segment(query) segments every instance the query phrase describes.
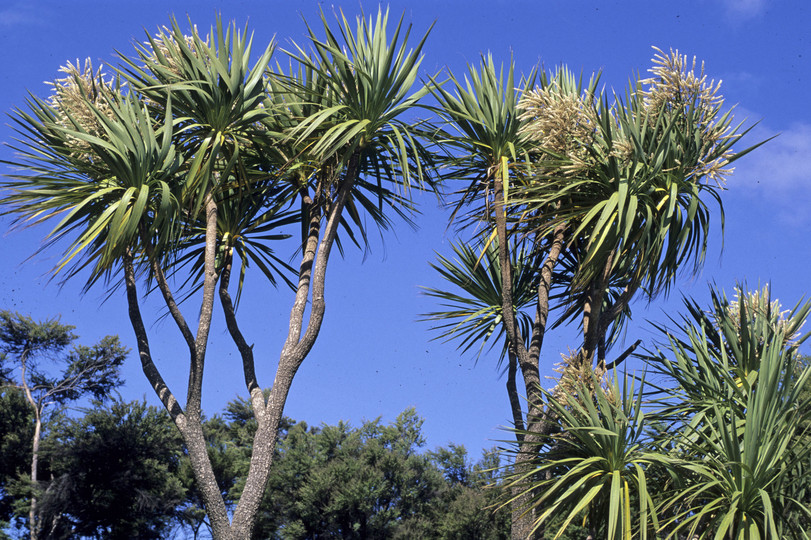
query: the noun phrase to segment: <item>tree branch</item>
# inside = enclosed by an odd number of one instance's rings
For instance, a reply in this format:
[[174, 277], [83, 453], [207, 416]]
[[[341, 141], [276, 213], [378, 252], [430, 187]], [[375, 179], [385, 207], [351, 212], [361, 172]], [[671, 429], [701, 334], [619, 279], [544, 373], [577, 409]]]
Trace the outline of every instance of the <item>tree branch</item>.
[[196, 355], [195, 339], [184, 318], [173, 296], [162, 268], [157, 260], [154, 256], [153, 247], [149, 238], [146, 232], [146, 227], [143, 223], [139, 223], [141, 238], [151, 265], [152, 270], [159, 288], [163, 296], [165, 302], [183, 337], [186, 342], [192, 356]]
[[259, 419], [265, 412], [265, 399], [256, 377], [255, 370], [255, 363], [252, 346], [248, 344], [239, 328], [234, 307], [228, 288], [230, 280], [233, 257], [233, 253], [228, 253], [221, 272], [219, 294], [228, 330], [242, 357], [243, 368], [245, 383], [251, 397], [251, 402], [255, 417]]
[[206, 194], [205, 209], [206, 228], [205, 237], [203, 296], [195, 344], [195, 354], [191, 356], [186, 408], [187, 413], [195, 418], [199, 417], [201, 413], [202, 385], [206, 351], [213, 312], [213, 306], [216, 286], [218, 279], [216, 267], [217, 237], [217, 219], [218, 209], [212, 193]]
[[607, 327], [605, 320], [602, 316], [602, 310], [610, 278], [614, 255], [613, 253], [608, 258], [599, 276], [590, 283], [583, 311], [583, 347], [581, 352], [583, 356], [583, 360], [593, 367], [595, 353], [601, 340], [605, 335]]
[[[283, 351], [292, 349], [300, 340], [303, 324], [303, 319], [309, 295], [313, 265], [321, 231], [321, 205], [314, 205], [308, 194], [303, 195], [304, 203], [310, 205], [310, 219], [306, 240], [305, 238], [299, 273], [299, 279], [293, 306], [291, 312], [288, 336], [283, 347]], [[319, 181], [316, 190], [321, 190], [321, 181]]]
[[608, 364], [604, 368], [606, 372], [617, 367], [632, 354], [637, 347], [641, 344], [642, 340], [638, 339], [619, 356], [615, 360]]
[[523, 442], [523, 433], [524, 429], [523, 414], [517, 389], [516, 379], [517, 371], [517, 361], [514, 353], [508, 349], [508, 374], [506, 386], [510, 403], [516, 437], [518, 443]]
[[553, 273], [565, 244], [565, 235], [567, 228], [566, 223], [560, 223], [553, 232], [553, 239], [541, 270], [537, 296], [536, 312], [530, 344], [529, 355], [532, 362], [537, 365], [540, 355], [548, 321], [549, 303]]
[[617, 318], [625, 309], [629, 305], [630, 301], [638, 288], [637, 282], [626, 286], [614, 304], [601, 315], [601, 325], [605, 326], [609, 323]]
[[186, 423], [185, 416], [182, 409], [160, 374], [152, 359], [147, 335], [140, 312], [135, 281], [135, 274], [131, 250], [127, 249], [123, 257], [123, 261], [129, 316], [136, 338], [143, 371], [153, 389], [174, 421], [183, 433]]
[[309, 352], [314, 344], [321, 327], [325, 311], [325, 283], [326, 271], [332, 247], [334, 243], [340, 223], [343, 209], [351, 194], [360, 172], [360, 151], [356, 150], [350, 158], [343, 181], [340, 186], [337, 196], [329, 208], [322, 238], [318, 246], [312, 270], [312, 302], [308, 324], [301, 339], [295, 346], [294, 356], [301, 361]]

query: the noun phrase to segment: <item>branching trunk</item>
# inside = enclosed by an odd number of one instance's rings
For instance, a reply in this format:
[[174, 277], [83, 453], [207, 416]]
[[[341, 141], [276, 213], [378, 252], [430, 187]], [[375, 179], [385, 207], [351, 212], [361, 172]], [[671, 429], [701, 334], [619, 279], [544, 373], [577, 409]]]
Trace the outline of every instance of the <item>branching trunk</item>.
[[[518, 451], [514, 465], [517, 476], [528, 473], [534, 465], [533, 461], [543, 438], [549, 434], [550, 426], [545, 420], [542, 397], [539, 393], [540, 383], [539, 359], [548, 322], [550, 294], [554, 269], [565, 246], [566, 224], [561, 224], [555, 229], [540, 274], [537, 295], [536, 311], [528, 350], [515, 315], [515, 309], [512, 297], [512, 270], [510, 259], [503, 179], [498, 175], [494, 182], [494, 218], [499, 245], [499, 262], [501, 273], [503, 323], [510, 345], [510, 362], [515, 361], [520, 368], [529, 402], [525, 422], [521, 417], [520, 404], [516, 404], [515, 394], [517, 390], [511, 389], [515, 379], [508, 380], [508, 390], [516, 429], [523, 429], [523, 433], [517, 435]], [[531, 532], [535, 521], [535, 515], [529, 504], [532, 494], [517, 485], [513, 492], [514, 500], [512, 507], [512, 539], [523, 540], [542, 536], [542, 531]]]
[[258, 419], [264, 415], [266, 405], [261, 387], [258, 383], [255, 371], [255, 363], [252, 346], [248, 344], [239, 328], [232, 299], [228, 290], [232, 268], [233, 256], [230, 252], [226, 257], [221, 274], [219, 292], [220, 299], [228, 330], [241, 355], [245, 383], [249, 394], [254, 416]]
[[[228, 291], [231, 274], [232, 255], [227, 255], [220, 276], [216, 268], [217, 238], [217, 206], [212, 196], [208, 196], [205, 203], [206, 229], [203, 296], [196, 336], [192, 334], [176, 303], [159, 263], [149, 252], [150, 242], [144, 230], [140, 233], [147, 248], [154, 276], [168, 308], [189, 348], [190, 366], [186, 406], [184, 410], [163, 379], [153, 360], [138, 301], [133, 254], [127, 251], [123, 261], [130, 320], [135, 332], [143, 371], [182, 434], [210, 522], [213, 536], [218, 539], [241, 539], [250, 537], [269, 475], [284, 407], [295, 373], [313, 346], [322, 324], [325, 310], [324, 292], [326, 271], [331, 249], [334, 244], [343, 211], [359, 174], [360, 155], [357, 151], [351, 158], [334, 200], [328, 205], [316, 195], [316, 202], [309, 201], [311, 209], [309, 228], [300, 266], [298, 286], [290, 318], [288, 337], [282, 350], [276, 376], [266, 402], [256, 377], [253, 350], [239, 329], [232, 300]], [[203, 371], [215, 296], [218, 291], [228, 330], [241, 355], [245, 380], [258, 426], [255, 434], [250, 466], [244, 489], [230, 521], [223, 497], [216, 482], [203, 433], [201, 408]], [[310, 302], [309, 317], [304, 325], [309, 298]]]
[[[325, 311], [325, 279], [330, 253], [336, 237], [343, 209], [353, 189], [359, 173], [360, 153], [356, 151], [351, 157], [334, 201], [330, 204], [323, 219], [317, 210], [312, 217], [300, 266], [298, 286], [291, 314], [288, 336], [281, 352], [279, 364], [263, 417], [257, 418], [258, 426], [255, 436], [249, 471], [245, 486], [234, 514], [232, 529], [237, 538], [248, 538], [254, 526], [257, 510], [261, 501], [269, 474], [284, 408], [295, 374], [314, 344], [321, 327]], [[306, 328], [304, 321], [308, 297], [312, 298]]]
[[[515, 474], [520, 475], [526, 473], [531, 459], [528, 453], [533, 439], [530, 429], [530, 414], [536, 409], [537, 393], [535, 385], [540, 385], [540, 380], [538, 366], [532, 363], [515, 316], [515, 310], [512, 295], [512, 269], [509, 253], [503, 179], [497, 173], [494, 184], [494, 218], [499, 246], [498, 251], [502, 292], [502, 318], [511, 353], [516, 359], [521, 369], [526, 389], [531, 390], [527, 393], [528, 399], [528, 420], [526, 424], [527, 432], [520, 436], [519, 450], [514, 463]], [[531, 538], [531, 532], [534, 522], [534, 513], [528, 505], [531, 495], [518, 485], [513, 491], [514, 498], [512, 503], [511, 536], [513, 540], [526, 540]]]
[[583, 346], [580, 361], [594, 368], [594, 362], [600, 342], [604, 340], [608, 326], [602, 316], [602, 311], [608, 286], [613, 257], [610, 256], [601, 273], [589, 286], [586, 302], [583, 311]]
[[[537, 392], [540, 387], [539, 361], [548, 322], [550, 295], [554, 269], [565, 246], [566, 224], [561, 224], [554, 229], [552, 241], [541, 269], [537, 295], [536, 311], [528, 354], [527, 370], [538, 374], [535, 382], [529, 383], [525, 380], [527, 396], [531, 396], [526, 423], [526, 435], [520, 443], [515, 465], [517, 471], [529, 472], [534, 465], [540, 442], [551, 433], [552, 423], [548, 421], [541, 395]], [[534, 533], [531, 532], [535, 519], [534, 513], [521, 513], [516, 524], [516, 513], [514, 509], [513, 520], [513, 538], [543, 538], [543, 526]], [[532, 494], [526, 493], [520, 504], [526, 506]], [[525, 369], [522, 364], [522, 374]]]
[[[494, 184], [494, 218], [499, 245], [499, 262], [502, 280], [502, 314], [504, 327], [510, 344], [510, 352], [514, 355], [521, 370], [528, 402], [525, 431], [518, 441], [518, 450], [514, 466], [516, 475], [526, 474], [534, 466], [532, 462], [538, 450], [538, 446], [549, 429], [544, 419], [543, 401], [539, 392], [540, 383], [539, 359], [549, 315], [549, 294], [551, 289], [553, 272], [564, 246], [566, 226], [562, 225], [556, 229], [545, 261], [541, 271], [534, 322], [530, 339], [530, 348], [526, 349], [524, 337], [517, 322], [512, 294], [512, 269], [510, 261], [503, 179], [497, 175]], [[512, 539], [526, 540], [538, 536], [543, 532], [531, 533], [535, 520], [534, 510], [530, 507], [531, 493], [518, 486], [513, 491], [514, 500], [512, 504]]]
[[513, 420], [513, 426], [515, 430], [517, 442], [520, 444], [523, 440], [523, 433], [524, 428], [523, 413], [521, 406], [520, 399], [517, 389], [516, 379], [517, 371], [517, 360], [514, 351], [508, 349], [508, 374], [506, 386], [511, 408]]
[[205, 207], [206, 230], [205, 238], [203, 295], [195, 344], [195, 353], [192, 357], [187, 395], [186, 414], [193, 423], [201, 424], [201, 412], [202, 386], [206, 351], [213, 312], [213, 306], [218, 278], [216, 266], [217, 240], [217, 206], [211, 193], [206, 196]]
[[[199, 386], [202, 382], [202, 373], [193, 373], [195, 368], [202, 368], [202, 362], [195, 356], [201, 352], [205, 355], [205, 347], [195, 348], [195, 353], [191, 355], [191, 367], [189, 395], [195, 398], [198, 407], [196, 415], [190, 415], [182, 409], [174, 394], [166, 384], [152, 358], [148, 337], [139, 308], [132, 252], [127, 252], [124, 257], [125, 283], [131, 324], [135, 333], [143, 371], [156, 394], [161, 400], [180, 432], [186, 446], [198, 486], [211, 522], [212, 530], [217, 538], [230, 538], [228, 514], [211, 465], [203, 432], [199, 407]], [[209, 270], [214, 269], [213, 260], [216, 250], [206, 250], [206, 258], [211, 258], [211, 263], [206, 265], [206, 281], [210, 280]], [[208, 329], [201, 320], [201, 331], [206, 334]], [[207, 217], [216, 221], [216, 211]], [[198, 340], [202, 333], [198, 331]], [[192, 395], [196, 390], [197, 396]]]

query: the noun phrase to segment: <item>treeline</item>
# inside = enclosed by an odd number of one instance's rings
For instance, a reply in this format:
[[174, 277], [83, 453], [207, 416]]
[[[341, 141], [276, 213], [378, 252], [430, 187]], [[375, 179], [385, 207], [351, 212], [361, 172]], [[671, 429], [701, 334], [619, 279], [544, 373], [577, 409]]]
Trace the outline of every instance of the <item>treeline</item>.
[[[348, 424], [313, 426], [285, 418], [274, 458], [275, 464], [260, 510], [253, 538], [469, 538], [496, 539], [509, 537], [509, 512], [496, 509], [500, 493], [486, 486], [496, 482], [500, 460], [496, 452], [487, 452], [474, 464], [463, 446], [451, 445], [428, 451], [421, 430], [423, 420], [410, 408], [387, 425], [378, 419], [354, 428]], [[183, 537], [209, 538], [210, 532], [188, 458], [167, 412], [141, 402], [96, 402], [80, 416], [58, 414], [51, 419], [40, 450], [41, 481], [35, 486], [30, 481], [31, 445], [34, 423], [33, 412], [19, 389], [7, 387], [0, 394], [0, 516], [7, 524], [0, 538], [27, 531], [31, 497], [37, 492], [42, 537], [55, 539], [86, 538], [114, 539]], [[222, 495], [232, 507], [239, 498], [248, 470], [255, 425], [249, 402], [236, 398], [223, 412], [204, 421], [206, 437]]]

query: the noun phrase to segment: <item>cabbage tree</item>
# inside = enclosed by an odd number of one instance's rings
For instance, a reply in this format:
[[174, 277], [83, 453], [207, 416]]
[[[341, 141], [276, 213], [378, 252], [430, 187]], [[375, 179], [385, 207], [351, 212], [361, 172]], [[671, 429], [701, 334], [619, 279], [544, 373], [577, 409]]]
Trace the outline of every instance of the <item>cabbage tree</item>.
[[[501, 294], [501, 323], [522, 375], [529, 403], [522, 440], [527, 456], [519, 452], [516, 465], [520, 470], [550, 427], [544, 418], [540, 379], [540, 354], [546, 330], [574, 319], [582, 330], [582, 343], [568, 362], [603, 373], [633, 352], [638, 342], [609, 362], [607, 354], [635, 295], [651, 297], [668, 292], [680, 269], [698, 271], [706, 254], [712, 206], [717, 205], [723, 215], [720, 193], [731, 163], [752, 149], [737, 152], [732, 148], [744, 133], [724, 108], [718, 87], [680, 53], [659, 53], [655, 56], [650, 78], [633, 80], [624, 98], [599, 90], [597, 75], [585, 82], [565, 68], [539, 76], [539, 85], [533, 89], [529, 83], [515, 85], [512, 68], [499, 72], [489, 57], [478, 69], [471, 67], [465, 80], [455, 78], [435, 92], [442, 116], [449, 126], [443, 142], [450, 150], [448, 179], [460, 181], [455, 215], [463, 225], [476, 225], [483, 247], [497, 239]], [[533, 323], [529, 328], [519, 326], [512, 282], [511, 245], [530, 245], [528, 263], [536, 272]], [[531, 512], [514, 515], [514, 538], [527, 538], [532, 522]], [[557, 321], [550, 321], [550, 310], [561, 308]]]
[[[122, 56], [112, 79], [98, 70], [69, 67], [67, 77], [57, 81], [50, 99], [33, 98], [13, 115], [19, 130], [17, 166], [23, 170], [6, 180], [5, 212], [17, 215], [21, 225], [55, 222], [47, 243], [68, 247], [55, 272], [69, 279], [84, 277], [88, 288], [101, 282], [111, 291], [123, 282], [144, 373], [183, 437], [215, 538], [250, 538], [270, 468], [283, 408], [295, 374], [316, 340], [324, 317], [326, 267], [341, 230], [350, 239], [363, 238], [364, 210], [379, 224], [388, 224], [388, 210], [407, 215], [412, 187], [425, 186], [424, 154], [414, 127], [400, 118], [427, 90], [414, 91], [425, 36], [410, 50], [402, 18], [389, 34], [388, 12], [379, 11], [375, 17], [359, 17], [354, 25], [342, 15], [334, 32], [322, 14], [323, 40], [310, 30], [308, 48], [295, 46], [289, 55], [293, 73], [310, 74], [307, 80], [272, 70], [273, 42], [255, 54], [251, 35], [235, 26], [218, 23], [204, 36], [193, 26], [189, 36], [174, 22], [136, 47], [135, 57]], [[227, 507], [211, 466], [202, 429], [202, 384], [208, 339], [217, 296], [231, 337], [240, 352], [246, 386], [257, 423], [249, 474], [237, 506]], [[238, 295], [249, 263], [273, 284], [289, 281], [295, 292], [287, 334], [269, 396], [265, 397], [256, 376], [254, 352], [237, 321], [231, 274], [239, 264]], [[139, 288], [159, 292], [189, 351], [189, 376], [185, 399], [163, 379], [140, 309]], [[273, 246], [288, 234], [284, 227], [301, 222], [300, 261], [294, 277]], [[195, 325], [185, 317], [179, 300], [198, 300]]]

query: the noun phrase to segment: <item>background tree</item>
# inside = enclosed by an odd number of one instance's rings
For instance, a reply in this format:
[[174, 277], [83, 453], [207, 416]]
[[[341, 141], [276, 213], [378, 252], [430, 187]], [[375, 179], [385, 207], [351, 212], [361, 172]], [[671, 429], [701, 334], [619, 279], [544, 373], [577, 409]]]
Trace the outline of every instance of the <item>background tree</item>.
[[[48, 240], [66, 240], [69, 246], [57, 270], [70, 279], [88, 270], [87, 287], [103, 280], [110, 289], [123, 280], [144, 373], [180, 431], [215, 538], [247, 538], [251, 534], [270, 470], [283, 410], [294, 375], [315, 342], [324, 317], [326, 267], [340, 231], [355, 242], [364, 239], [364, 211], [377, 225], [389, 225], [388, 210], [402, 215], [411, 211], [410, 189], [423, 181], [426, 154], [416, 139], [416, 128], [399, 119], [426, 91], [410, 92], [416, 80], [425, 36], [409, 51], [401, 20], [388, 35], [388, 14], [379, 10], [376, 17], [360, 17], [354, 26], [342, 16], [335, 34], [323, 16], [325, 39], [308, 32], [312, 53], [297, 45], [290, 57], [305, 81], [268, 70], [274, 44], [268, 44], [251, 67], [252, 41], [246, 32], [219, 23], [204, 37], [195, 28], [186, 36], [175, 22], [136, 47], [135, 58], [122, 57], [115, 80], [106, 80], [102, 71], [70, 65], [49, 100], [30, 98], [27, 112], [17, 110], [14, 117], [20, 133], [18, 166], [25, 170], [4, 184], [12, 193], [2, 201], [25, 224], [59, 219]], [[241, 355], [246, 385], [257, 424], [248, 474], [236, 508], [229, 512], [209, 456], [201, 408], [203, 372], [216, 295], [218, 295], [230, 335]], [[284, 236], [276, 229], [293, 221], [301, 221], [300, 261], [288, 332], [269, 397], [264, 396], [256, 377], [253, 350], [239, 328], [231, 295], [231, 275], [235, 252], [242, 260], [237, 299], [249, 259], [273, 283], [285, 267], [265, 243]], [[185, 402], [167, 385], [160, 372], [141, 313], [137, 287], [142, 277], [160, 293], [189, 350], [190, 368]], [[176, 301], [198, 290], [197, 331], [193, 332]], [[181, 279], [181, 297], [172, 277]], [[298, 210], [287, 213], [294, 201]]]
[[[257, 519], [253, 538], [436, 538], [451, 539], [474, 538], [506, 538], [510, 529], [506, 512], [494, 510], [499, 492], [485, 487], [495, 478], [499, 463], [496, 452], [487, 453], [478, 463], [471, 464], [465, 448], [453, 445], [425, 452], [421, 428], [423, 420], [410, 408], [388, 424], [382, 424], [379, 419], [354, 427], [347, 424], [312, 426], [286, 419], [280, 432], [273, 468]], [[222, 413], [207, 420], [205, 425], [212, 461], [221, 481], [220, 487], [229, 506], [238, 501], [247, 475], [256, 424], [249, 400], [235, 399]], [[178, 522], [197, 538], [210, 528], [194, 506], [202, 501], [189, 489], [186, 501], [179, 507]], [[191, 477], [183, 460], [180, 467], [180, 477], [187, 486]]]
[[[50, 407], [62, 406], [86, 396], [92, 396], [98, 399], [105, 399], [110, 391], [122, 383], [118, 371], [129, 350], [119, 344], [118, 337], [108, 336], [92, 347], [75, 345], [66, 355], [62, 352], [78, 338], [72, 332], [73, 326], [63, 325], [55, 319], [37, 323], [31, 318], [7, 311], [0, 311], [0, 351], [4, 354], [3, 361], [12, 364], [20, 371], [18, 376], [10, 376], [11, 368], [3, 368], [8, 379], [5, 384], [21, 390], [33, 414], [33, 435], [31, 439], [30, 484], [28, 522], [32, 540], [38, 538], [43, 530], [38, 504], [42, 487], [39, 472], [40, 446], [43, 434], [43, 424], [47, 419]], [[47, 366], [47, 361], [65, 364], [58, 376], [53, 376]]]
[[94, 401], [93, 408], [85, 409], [83, 417], [66, 419], [55, 426], [47, 441], [52, 480], [41, 502], [42, 523], [47, 524], [48, 538], [166, 538], [176, 517], [176, 513], [185, 492], [177, 473], [181, 456], [179, 435], [165, 412], [142, 402], [127, 403], [115, 401], [108, 405]]
[[33, 439], [35, 425], [34, 414], [21, 389], [5, 385], [0, 388], [0, 519], [4, 530], [9, 524], [20, 501], [12, 493], [13, 489], [21, 479], [27, 483], [30, 482], [30, 472]]
[[431, 452], [423, 451], [424, 440], [420, 431], [423, 420], [412, 410], [406, 410], [387, 426], [377, 421], [368, 421], [355, 429], [344, 422], [334, 426], [311, 427], [302, 421], [292, 425], [280, 442], [278, 464], [271, 476], [260, 522], [272, 527], [257, 531], [256, 538], [482, 538], [505, 538], [507, 531], [506, 515], [488, 507], [495, 502], [496, 493], [483, 489], [490, 479], [485, 469], [497, 464], [492, 455], [473, 467], [469, 462], [465, 448], [452, 446]]

